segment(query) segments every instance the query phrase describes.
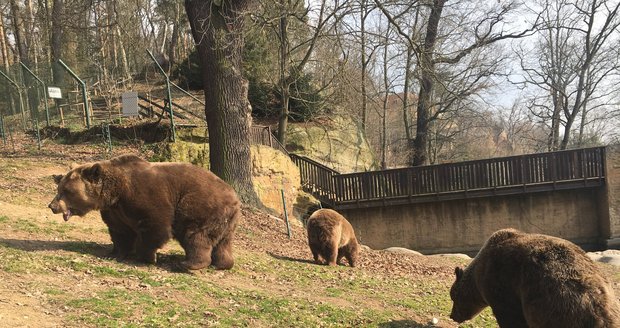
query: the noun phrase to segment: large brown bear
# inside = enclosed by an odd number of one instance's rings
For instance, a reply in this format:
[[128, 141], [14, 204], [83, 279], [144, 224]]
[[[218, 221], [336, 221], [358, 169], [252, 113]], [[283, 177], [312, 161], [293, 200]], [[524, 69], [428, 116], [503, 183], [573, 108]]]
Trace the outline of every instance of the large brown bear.
[[504, 229], [496, 232], [489, 238], [476, 257], [465, 270], [457, 267], [455, 271], [456, 279], [450, 291], [453, 307], [450, 317], [459, 323], [472, 318], [487, 306], [490, 306], [500, 327], [558, 328], [573, 327], [571, 328], [620, 327], [620, 307], [608, 282], [599, 272], [595, 264], [590, 260], [582, 249], [570, 242], [559, 238], [538, 234], [528, 234], [512, 229]]
[[346, 257], [350, 266], [354, 267], [359, 253], [359, 246], [352, 226], [342, 215], [335, 211], [330, 209], [319, 209], [310, 216], [307, 222], [308, 242], [316, 264], [322, 264], [320, 257], [324, 259], [328, 265], [335, 265], [339, 263], [342, 257]]
[[184, 163], [150, 163], [134, 155], [123, 155], [110, 160], [80, 165], [71, 169], [66, 175], [53, 176], [57, 185], [57, 194], [49, 206], [55, 214], [62, 212], [65, 222], [73, 215], [82, 216], [93, 210], [100, 210], [103, 221], [107, 224], [113, 245], [112, 255], [122, 260], [135, 251], [140, 260], [149, 263], [156, 263], [156, 252], [172, 237], [178, 240], [185, 251], [185, 260], [180, 264], [186, 269], [196, 270], [212, 265], [218, 269], [230, 269], [234, 263], [232, 252], [232, 239], [240, 214], [240, 202], [234, 190], [214, 174], [199, 167]]

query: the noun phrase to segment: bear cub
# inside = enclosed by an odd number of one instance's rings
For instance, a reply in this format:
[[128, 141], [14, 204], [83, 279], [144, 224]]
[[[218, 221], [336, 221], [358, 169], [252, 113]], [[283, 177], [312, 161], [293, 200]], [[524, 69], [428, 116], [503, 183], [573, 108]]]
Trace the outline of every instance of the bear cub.
[[178, 240], [185, 252], [185, 260], [180, 263], [183, 269], [197, 270], [212, 265], [218, 269], [230, 269], [233, 265], [232, 244], [233, 236], [240, 214], [240, 202], [234, 190], [226, 183], [211, 172], [187, 163], [150, 163], [134, 155], [123, 155], [112, 159], [75, 166], [67, 174], [54, 176], [58, 192], [48, 207], [56, 214], [62, 212], [65, 222], [73, 215], [82, 216], [93, 210], [98, 210], [109, 231], [113, 245], [112, 256], [122, 260], [134, 252], [142, 262], [156, 264], [158, 250], [173, 237]]
[[340, 263], [341, 258], [345, 256], [350, 266], [354, 268], [359, 252], [359, 245], [352, 226], [342, 215], [335, 211], [330, 209], [318, 209], [308, 219], [307, 224], [308, 242], [316, 264], [324, 264], [321, 258], [329, 265], [333, 266]]
[[579, 246], [563, 239], [545, 235], [524, 233], [513, 229], [495, 231], [466, 269], [455, 268], [456, 279], [449, 292], [454, 305], [450, 317], [458, 323], [471, 319], [486, 307], [490, 306], [500, 327], [558, 328], [562, 327], [585, 328], [620, 327], [620, 306], [609, 283], [599, 271], [594, 263]]

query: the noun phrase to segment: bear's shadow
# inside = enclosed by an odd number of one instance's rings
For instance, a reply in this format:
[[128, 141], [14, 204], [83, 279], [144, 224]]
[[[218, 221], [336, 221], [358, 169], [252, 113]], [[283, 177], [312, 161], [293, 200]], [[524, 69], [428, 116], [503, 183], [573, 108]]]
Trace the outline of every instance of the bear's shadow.
[[[0, 245], [13, 249], [30, 252], [47, 251], [65, 251], [94, 256], [102, 259], [111, 260], [115, 260], [120, 263], [124, 263], [137, 266], [149, 266], [149, 265], [135, 260], [131, 256], [126, 259], [118, 260], [110, 256], [112, 248], [112, 244], [102, 244], [94, 242], [74, 241], [29, 240], [13, 239], [0, 238]], [[165, 270], [176, 272], [185, 272], [177, 264], [184, 259], [184, 254], [166, 254], [158, 253], [157, 262], [156, 266]]]
[[298, 262], [302, 263], [315, 264], [313, 260], [307, 259], [303, 259], [295, 258], [287, 256], [279, 255], [269, 251], [268, 250], [267, 254], [276, 259], [281, 260], [291, 261]]
[[[317, 264], [311, 259], [304, 259], [289, 257], [290, 256], [279, 255], [272, 252], [267, 252], [267, 254], [276, 259], [281, 260], [297, 262], [301, 263], [305, 263], [315, 265], [326, 265], [324, 264]], [[343, 260], [342, 262], [337, 265], [341, 266], [348, 266], [347, 262]]]
[[378, 327], [383, 328], [424, 328], [437, 327], [431, 323], [426, 324], [422, 324], [418, 322], [410, 320], [394, 320], [396, 321], [391, 321], [387, 322], [379, 323]]

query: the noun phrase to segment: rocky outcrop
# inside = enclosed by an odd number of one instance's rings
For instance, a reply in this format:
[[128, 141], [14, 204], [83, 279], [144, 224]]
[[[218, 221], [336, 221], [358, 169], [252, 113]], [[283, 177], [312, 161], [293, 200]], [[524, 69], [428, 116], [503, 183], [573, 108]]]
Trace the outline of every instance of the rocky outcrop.
[[287, 149], [294, 153], [312, 158], [342, 173], [356, 172], [373, 170], [377, 169], [376, 161], [367, 139], [357, 123], [350, 118], [341, 116], [334, 116], [331, 120], [318, 123], [291, 124], [287, 133]]

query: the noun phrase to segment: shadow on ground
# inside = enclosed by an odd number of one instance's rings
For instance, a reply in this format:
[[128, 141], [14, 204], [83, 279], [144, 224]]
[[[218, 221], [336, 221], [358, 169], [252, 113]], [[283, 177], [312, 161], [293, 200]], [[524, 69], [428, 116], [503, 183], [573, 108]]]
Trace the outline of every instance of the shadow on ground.
[[[102, 244], [93, 242], [75, 241], [61, 241], [39, 240], [28, 240], [0, 238], [0, 245], [13, 249], [30, 252], [49, 251], [65, 251], [94, 256], [103, 259], [111, 260], [115, 258], [110, 256], [112, 249], [112, 244]], [[158, 253], [157, 262], [156, 266], [168, 271], [177, 272], [187, 272], [177, 264], [184, 259], [184, 254], [166, 254]], [[139, 266], [149, 266], [132, 258], [127, 259], [119, 260], [119, 262]]]
[[315, 264], [313, 260], [306, 259], [302, 259], [285, 256], [279, 255], [272, 252], [267, 252], [267, 254], [276, 259], [290, 261], [304, 263], [311, 264]]
[[426, 324], [422, 324], [415, 321], [409, 320], [394, 320], [396, 321], [392, 321], [381, 323], [377, 327], [384, 328], [424, 328], [437, 327], [431, 323]]

